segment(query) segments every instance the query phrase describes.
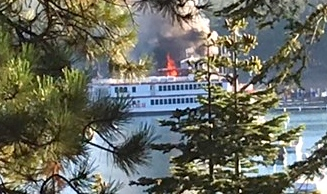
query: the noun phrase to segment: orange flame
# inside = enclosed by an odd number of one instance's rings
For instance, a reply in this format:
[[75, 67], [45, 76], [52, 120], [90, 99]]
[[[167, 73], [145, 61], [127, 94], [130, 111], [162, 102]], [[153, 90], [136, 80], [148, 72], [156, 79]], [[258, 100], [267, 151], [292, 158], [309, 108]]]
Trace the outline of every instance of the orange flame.
[[166, 59], [167, 57], [167, 61], [166, 65], [167, 71], [166, 75], [169, 76], [174, 76], [174, 77], [178, 76], [178, 72], [174, 61], [171, 57], [170, 54], [167, 54]]

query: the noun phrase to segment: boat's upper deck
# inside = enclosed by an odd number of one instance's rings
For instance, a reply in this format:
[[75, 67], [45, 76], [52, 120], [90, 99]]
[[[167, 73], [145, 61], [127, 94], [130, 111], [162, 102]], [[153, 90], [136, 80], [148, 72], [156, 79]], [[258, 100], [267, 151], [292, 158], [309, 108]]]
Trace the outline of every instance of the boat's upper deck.
[[[196, 81], [194, 77], [194, 75], [190, 74], [187, 76], [175, 76], [177, 77], [171, 76], [153, 76], [140, 78], [132, 80], [124, 79], [116, 79], [112, 78], [102, 79], [92, 79], [91, 85], [122, 85], [151, 84], [173, 83], [183, 83], [194, 82]], [[212, 80], [220, 82], [220, 80], [221, 82], [223, 77], [213, 76], [212, 75]]]

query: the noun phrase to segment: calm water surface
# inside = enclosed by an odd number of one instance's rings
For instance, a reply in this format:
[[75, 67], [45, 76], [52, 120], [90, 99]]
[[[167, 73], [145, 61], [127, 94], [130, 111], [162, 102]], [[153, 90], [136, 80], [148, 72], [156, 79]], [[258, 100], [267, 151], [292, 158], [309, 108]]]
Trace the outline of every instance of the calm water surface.
[[[147, 167], [139, 168], [139, 175], [134, 175], [129, 177], [115, 167], [112, 163], [108, 157], [106, 153], [102, 153], [96, 150], [92, 154], [98, 167], [105, 178], [108, 179], [113, 178], [111, 179], [119, 180], [125, 183], [124, 187], [120, 193], [125, 194], [141, 194], [144, 188], [134, 186], [132, 187], [128, 186], [129, 180], [135, 180], [139, 177], [143, 176], [156, 177], [167, 175], [169, 171], [169, 163], [168, 163], [170, 155], [163, 155], [159, 153], [155, 152], [152, 154], [153, 160], [152, 158], [151, 166]], [[315, 142], [319, 140], [327, 131], [327, 112], [320, 111], [322, 112], [298, 112], [290, 113], [290, 122], [289, 126], [297, 126], [303, 124], [307, 127], [303, 133], [303, 146], [302, 151], [304, 152], [313, 146]], [[131, 123], [126, 126], [129, 130], [135, 130], [135, 126], [139, 125], [142, 122], [146, 122], [154, 126], [156, 131], [161, 137], [159, 141], [164, 142], [174, 142], [179, 140], [176, 134], [170, 133], [168, 129], [158, 126], [158, 119], [168, 118], [171, 115], [161, 116], [152, 116], [134, 117]], [[288, 158], [289, 163], [291, 163], [297, 158], [293, 155], [289, 155]], [[261, 173], [271, 172], [274, 170], [268, 169], [261, 170], [260, 169]], [[275, 113], [268, 116], [270, 117], [277, 113]]]

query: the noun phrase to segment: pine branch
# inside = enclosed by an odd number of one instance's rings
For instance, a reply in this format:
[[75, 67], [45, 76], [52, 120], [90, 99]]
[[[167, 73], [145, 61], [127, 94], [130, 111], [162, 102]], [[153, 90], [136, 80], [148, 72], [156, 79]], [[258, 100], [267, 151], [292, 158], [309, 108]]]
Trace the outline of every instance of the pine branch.
[[59, 174], [54, 174], [50, 176], [42, 183], [40, 190], [40, 194], [44, 194], [48, 193], [47, 190], [48, 190], [47, 186], [49, 183], [51, 181], [57, 178], [58, 178], [64, 181], [69, 187], [75, 191], [75, 193], [80, 194], [82, 194], [82, 192], [81, 192], [72, 184], [70, 180], [69, 180], [65, 177]]
[[116, 154], [115, 150], [114, 149], [106, 148], [98, 144], [91, 142], [89, 142], [87, 143], [96, 148], [100, 148], [99, 149], [107, 152], [112, 154]]
[[122, 144], [118, 145], [113, 156], [115, 164], [120, 168], [128, 175], [132, 173], [137, 173], [136, 166], [134, 165], [147, 165], [150, 158], [150, 152], [152, 143], [159, 137], [153, 134], [153, 130], [151, 126], [144, 124], [141, 129], [136, 132], [132, 133], [131, 136], [126, 139]]

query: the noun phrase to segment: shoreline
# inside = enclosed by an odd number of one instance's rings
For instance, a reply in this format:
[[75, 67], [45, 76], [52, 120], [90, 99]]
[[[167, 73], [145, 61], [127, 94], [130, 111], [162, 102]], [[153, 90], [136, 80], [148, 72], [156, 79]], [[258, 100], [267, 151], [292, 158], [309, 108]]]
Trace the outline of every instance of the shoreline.
[[[270, 113], [278, 113], [289, 112], [293, 113], [308, 112], [315, 112], [319, 111], [324, 112], [326, 111], [327, 113], [327, 104], [313, 105], [306, 104], [308, 105], [302, 104], [298, 104], [294, 103], [293, 106], [280, 106], [276, 108], [271, 109], [269, 112]], [[159, 112], [153, 111], [151, 112], [142, 112], [132, 113], [130, 114], [134, 117], [153, 116], [172, 116], [172, 115], [174, 111], [169, 111]]]
[[327, 102], [323, 101], [309, 101], [305, 102], [301, 101], [297, 101], [299, 102], [295, 102], [279, 103], [281, 104], [277, 107], [272, 109], [271, 111], [276, 112], [292, 112], [311, 111], [327, 111]]

